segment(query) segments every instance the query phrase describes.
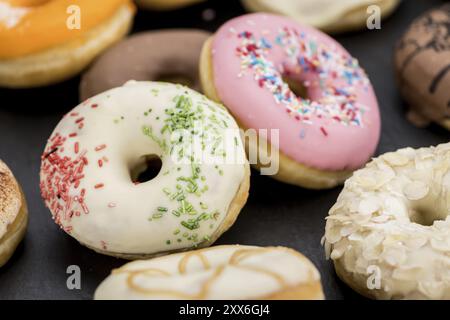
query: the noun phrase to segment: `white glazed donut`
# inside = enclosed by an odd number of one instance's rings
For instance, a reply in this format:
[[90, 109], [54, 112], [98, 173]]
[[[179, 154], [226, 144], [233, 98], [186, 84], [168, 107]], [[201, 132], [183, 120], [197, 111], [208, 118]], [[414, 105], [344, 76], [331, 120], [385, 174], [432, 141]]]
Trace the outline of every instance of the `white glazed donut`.
[[383, 18], [391, 14], [399, 4], [401, 0], [298, 0], [241, 0], [242, 4], [250, 11], [260, 12], [260, 11], [284, 15], [290, 17], [303, 24], [307, 24], [330, 33], [335, 33], [362, 29], [367, 28], [367, 20], [369, 16], [368, 10], [371, 5], [377, 5]]
[[372, 298], [383, 299], [450, 299], [450, 142], [436, 147], [416, 149], [407, 148], [385, 154], [375, 159], [363, 169], [356, 172], [347, 182], [335, 205], [331, 209], [327, 220], [324, 240], [327, 256], [333, 260], [337, 273], [343, 281], [360, 293]]
[[[209, 100], [200, 94], [183, 86], [164, 83], [130, 81], [122, 87], [107, 91], [84, 102], [68, 113], [58, 125], [50, 138], [42, 156], [41, 173], [41, 193], [57, 224], [81, 243], [101, 253], [132, 259], [209, 245], [232, 225], [247, 199], [249, 186], [249, 168], [236, 123], [223, 107]], [[160, 157], [162, 164], [161, 170], [155, 178], [144, 183], [136, 184], [135, 176], [147, 166], [147, 161], [153, 157]], [[233, 143], [221, 143], [230, 139]]]
[[142, 261], [135, 261], [115, 270], [96, 290], [95, 299], [102, 300], [114, 300], [129, 299], [137, 300], [152, 299], [203, 299], [207, 300], [228, 299], [268, 299], [315, 300], [324, 299], [320, 279], [320, 274], [311, 262], [297, 251], [281, 247], [263, 247], [232, 245], [228, 246], [219, 246]]

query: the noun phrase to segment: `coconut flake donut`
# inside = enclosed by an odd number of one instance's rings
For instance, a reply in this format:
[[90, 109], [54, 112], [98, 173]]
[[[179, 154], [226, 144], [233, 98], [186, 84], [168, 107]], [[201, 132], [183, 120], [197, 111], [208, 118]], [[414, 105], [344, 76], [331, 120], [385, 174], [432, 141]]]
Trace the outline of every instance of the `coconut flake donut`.
[[28, 211], [24, 195], [20, 187], [9, 168], [0, 159], [0, 268], [8, 261], [23, 238], [26, 231], [28, 219]]
[[[214, 100], [222, 102], [235, 117], [242, 128], [279, 130], [279, 144], [270, 140], [271, 147], [280, 150], [279, 172], [273, 177], [279, 180], [304, 187], [319, 189], [332, 187], [341, 183], [356, 169], [364, 165], [375, 151], [380, 136], [380, 119], [377, 101], [369, 80], [354, 58], [331, 38], [319, 31], [279, 16], [263, 14], [250, 14], [233, 19], [221, 27], [213, 37], [204, 46], [201, 59], [201, 79], [204, 92]], [[305, 98], [298, 97], [290, 88], [285, 77], [295, 86], [303, 87]], [[250, 143], [249, 149], [256, 148]]]
[[131, 25], [135, 10], [131, 0], [1, 0], [0, 5], [0, 86], [16, 88], [42, 86], [58, 82], [74, 76], [90, 63], [98, 54], [127, 33]]
[[[210, 245], [232, 225], [247, 199], [249, 186], [249, 168], [237, 126], [231, 116], [220, 106], [194, 91], [182, 86], [165, 83], [139, 82], [129, 82], [125, 86], [102, 93], [81, 104], [64, 117], [51, 136], [43, 153], [40, 175], [40, 184], [42, 196], [55, 221], [63, 230], [83, 244], [101, 253], [131, 259], [145, 257]], [[159, 158], [162, 163], [159, 173], [152, 179], [145, 182], [136, 178], [155, 163], [154, 158]]]
[[318, 28], [326, 32], [333, 33], [358, 30], [366, 28], [368, 16], [368, 7], [374, 5], [378, 6], [383, 17], [389, 16], [396, 8], [401, 0], [341, 0], [337, 1], [333, 0], [279, 0], [275, 1], [271, 0], [241, 0], [242, 4], [250, 11], [260, 11], [284, 15], [292, 18], [299, 22]]
[[100, 284], [95, 293], [95, 299], [102, 300], [186, 299], [204, 300], [253, 299], [280, 300], [324, 300], [320, 279], [320, 274], [311, 262], [297, 251], [282, 247], [264, 247], [230, 245], [219, 246], [142, 261], [136, 261], [129, 263], [118, 269], [112, 271], [111, 275]]
[[170, 30], [146, 32], [134, 35], [122, 41], [107, 51], [99, 58], [95, 62], [83, 76], [80, 85], [80, 97], [82, 101], [109, 89], [120, 86], [129, 80], [150, 81], [172, 80], [170, 82], [179, 82], [188, 86], [195, 90], [200, 90], [200, 83], [198, 71], [199, 60], [202, 46], [211, 34], [202, 30], [176, 29]]
[[450, 93], [448, 89], [450, 82], [450, 3], [437, 8], [432, 9], [415, 20], [401, 39], [396, 49], [395, 56], [397, 79], [402, 94], [410, 107], [407, 117], [416, 126], [423, 127], [435, 122], [450, 130]]
[[177, 9], [181, 8], [198, 3], [205, 1], [203, 0], [135, 0], [139, 7], [140, 7], [153, 10], [161, 10], [161, 11]]
[[408, 148], [385, 154], [369, 163], [365, 168], [354, 173], [353, 177], [346, 181], [344, 189], [327, 217], [326, 230], [324, 238], [327, 255], [333, 260], [338, 276], [351, 287], [365, 296], [380, 299], [450, 299], [450, 143], [416, 150]]

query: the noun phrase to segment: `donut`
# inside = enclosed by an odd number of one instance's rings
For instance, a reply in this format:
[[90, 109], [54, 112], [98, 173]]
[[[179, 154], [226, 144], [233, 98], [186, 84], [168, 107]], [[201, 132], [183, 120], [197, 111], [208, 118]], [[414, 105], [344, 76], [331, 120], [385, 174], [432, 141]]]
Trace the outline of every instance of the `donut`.
[[432, 9], [415, 20], [398, 43], [395, 54], [395, 62], [397, 78], [401, 93], [410, 107], [407, 117], [415, 126], [424, 127], [432, 122], [437, 123], [450, 131], [450, 93], [448, 89], [450, 82], [450, 31], [449, 27], [450, 21], [450, 5], [446, 4], [438, 8]]
[[[279, 143], [268, 137], [270, 150], [279, 150], [279, 170], [273, 177], [281, 181], [312, 189], [330, 188], [342, 183], [354, 170], [364, 166], [375, 150], [380, 136], [380, 119], [377, 101], [371, 85], [365, 73], [347, 51], [332, 39], [319, 31], [279, 16], [264, 14], [249, 14], [231, 20], [225, 24], [205, 43], [202, 53], [200, 68], [202, 87], [208, 97], [225, 105], [243, 129], [279, 131]], [[249, 141], [247, 148], [252, 150], [262, 145], [254, 146], [258, 141]]]
[[179, 29], [181, 30], [174, 30], [146, 32], [134, 35], [120, 42], [106, 52], [99, 58], [95, 62], [83, 76], [80, 85], [80, 96], [82, 101], [109, 89], [120, 86], [129, 80], [148, 81], [173, 80], [167, 82], [180, 82], [187, 85], [196, 91], [200, 90], [200, 82], [198, 72], [198, 67], [202, 45], [206, 41], [210, 34], [200, 30]]
[[327, 218], [324, 242], [327, 256], [332, 258], [338, 276], [356, 291], [368, 297], [379, 299], [450, 299], [450, 143], [434, 147], [417, 149], [407, 148], [385, 154], [375, 159], [364, 168], [358, 171], [348, 180], [336, 203], [331, 209]]
[[324, 296], [321, 285], [319, 272], [309, 260], [298, 252], [292, 249], [281, 247], [265, 247], [230, 245], [213, 247], [146, 260], [131, 262], [118, 269], [113, 270], [110, 276], [105, 279], [96, 290], [94, 298], [98, 300], [146, 300], [175, 299], [192, 300], [229, 300], [254, 299], [277, 300], [323, 300]]
[[9, 168], [0, 159], [0, 267], [6, 264], [25, 235], [28, 219], [28, 211], [24, 195], [20, 187]]
[[161, 10], [161, 11], [178, 9], [181, 8], [198, 3], [205, 1], [203, 0], [136, 0], [136, 4], [137, 3], [139, 7], [154, 10]]
[[135, 11], [131, 0], [5, 0], [0, 2], [0, 68], [0, 86], [15, 88], [21, 88], [43, 86], [59, 82], [74, 76], [87, 66], [99, 53], [126, 34], [130, 28]]
[[353, 31], [367, 28], [367, 20], [369, 16], [368, 10], [369, 6], [374, 5], [379, 7], [382, 17], [387, 17], [394, 11], [400, 2], [400, 0], [341, 0], [337, 1], [333, 0], [279, 0], [275, 1], [267, 0], [241, 0], [242, 4], [247, 10], [257, 12], [265, 12], [283, 15], [293, 18], [297, 21], [320, 29], [329, 33], [333, 33]]
[[[67, 233], [86, 246], [100, 253], [128, 259], [134, 259], [210, 245], [233, 224], [248, 197], [250, 170], [236, 123], [223, 107], [187, 87], [166, 83], [132, 81], [121, 87], [107, 91], [80, 104], [62, 119], [49, 139], [42, 157], [40, 176], [41, 194], [55, 221]], [[140, 178], [149, 168], [157, 171], [154, 177]]]

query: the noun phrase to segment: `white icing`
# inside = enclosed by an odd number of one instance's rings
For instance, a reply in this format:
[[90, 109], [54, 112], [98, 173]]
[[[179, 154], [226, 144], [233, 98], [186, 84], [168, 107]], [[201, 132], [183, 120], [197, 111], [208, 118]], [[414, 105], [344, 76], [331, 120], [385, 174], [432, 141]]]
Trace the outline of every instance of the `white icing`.
[[353, 177], [346, 181], [344, 189], [329, 214], [326, 225], [325, 244], [327, 255], [344, 267], [346, 272], [351, 275], [360, 287], [366, 288], [367, 269], [370, 265], [380, 269], [382, 289], [370, 292], [376, 298], [433, 299], [450, 299], [450, 143], [434, 147], [415, 150], [408, 148], [385, 154], [369, 163], [365, 168], [354, 173]]
[[380, 3], [380, 0], [309, 0], [296, 1], [290, 0], [279, 0], [275, 1], [271, 0], [245, 0], [248, 2], [254, 1], [259, 2], [259, 5], [265, 8], [270, 8], [284, 15], [296, 18], [299, 21], [306, 24], [318, 27], [322, 27], [332, 22], [338, 21], [341, 17], [347, 13], [357, 9], [361, 9], [365, 12], [367, 7], [371, 5], [376, 5]]
[[[285, 248], [265, 248], [249, 246], [218, 246], [196, 251], [171, 255], [154, 259], [129, 263], [116, 270], [100, 285], [95, 294], [95, 299], [202, 299], [254, 299], [266, 297], [292, 287], [320, 282], [320, 275], [311, 262], [296, 251]], [[310, 299], [321, 299], [324, 295], [320, 292], [310, 292]]]
[[[212, 156], [219, 165], [206, 163], [199, 164], [198, 190], [204, 190], [197, 195], [185, 191], [188, 183], [176, 179], [191, 176], [193, 171], [191, 163], [177, 164], [169, 154], [171, 145], [169, 132], [160, 133], [168, 117], [165, 110], [175, 107], [174, 98], [181, 95], [191, 98], [193, 107], [202, 106], [205, 122], [196, 130], [211, 135], [211, 128], [217, 131], [216, 135], [223, 137], [227, 130], [216, 124], [226, 122], [228, 128], [237, 129], [235, 121], [218, 105], [186, 87], [162, 83], [140, 82], [129, 82], [125, 86], [111, 90], [94, 97], [72, 110], [57, 126], [52, 137], [57, 134], [66, 137], [75, 132], [78, 136], [70, 138], [56, 151], [59, 157], [67, 156], [73, 159], [85, 151], [89, 164], [84, 167], [84, 177], [77, 188], [72, 184], [68, 192], [73, 201], [70, 209], [55, 210], [48, 198], [46, 204], [64, 229], [81, 242], [91, 247], [115, 253], [138, 254], [152, 254], [165, 251], [187, 248], [200, 243], [216, 232], [222, 223], [245, 175], [245, 165], [241, 163], [221, 164], [222, 157], [218, 155]], [[147, 182], [136, 185], [132, 183], [129, 171], [143, 155], [161, 155], [163, 166], [158, 176]], [[191, 214], [181, 213], [179, 217], [172, 213], [181, 207], [181, 202], [171, 198], [177, 191], [177, 185], [182, 186], [186, 204], [191, 203], [196, 212]], [[211, 215], [208, 219], [200, 221], [198, 228], [191, 230], [183, 226], [181, 222], [200, 217], [204, 213]], [[235, 153], [245, 157], [245, 153], [240, 139], [236, 139], [237, 144], [227, 145], [225, 151], [229, 154]], [[165, 150], [153, 139], [143, 133], [143, 127], [151, 127], [156, 138], [167, 143]], [[82, 205], [76, 201], [81, 189], [86, 189], [84, 201], [90, 213], [84, 213]], [[50, 173], [41, 169], [41, 183], [46, 183]], [[57, 203], [66, 208], [67, 201], [55, 198]], [[57, 189], [53, 179], [50, 187], [43, 188], [47, 191]], [[79, 154], [74, 153], [75, 142], [79, 142]], [[52, 142], [50, 138], [46, 149], [47, 153], [51, 151]], [[215, 123], [207, 119], [213, 115], [219, 120]], [[206, 152], [212, 152], [212, 145], [206, 145]], [[103, 166], [99, 168], [98, 159], [104, 159]], [[71, 211], [81, 213], [68, 218]], [[99, 151], [94, 150], [104, 144], [105, 148]], [[44, 157], [43, 166], [50, 166]], [[161, 212], [158, 208], [166, 208], [167, 212]], [[100, 182], [105, 186], [95, 189]], [[153, 218], [155, 214], [162, 214], [157, 218]], [[78, 127], [82, 121], [83, 128]]]
[[20, 23], [21, 19], [29, 12], [29, 9], [24, 7], [14, 7], [7, 3], [1, 2], [0, 3], [0, 24], [2, 24], [6, 26], [6, 28], [11, 29], [13, 28]]

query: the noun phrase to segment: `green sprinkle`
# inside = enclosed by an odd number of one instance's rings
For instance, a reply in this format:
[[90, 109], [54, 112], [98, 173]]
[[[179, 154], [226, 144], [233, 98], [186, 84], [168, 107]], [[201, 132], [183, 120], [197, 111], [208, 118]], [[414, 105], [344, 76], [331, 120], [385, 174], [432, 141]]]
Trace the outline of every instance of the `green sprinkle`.
[[171, 243], [170, 239], [169, 241], [168, 239], [166, 242], [167, 245], [170, 245]]
[[158, 211], [163, 212], [167, 212], [168, 210], [168, 208], [164, 207], [158, 207]]
[[208, 209], [208, 206], [202, 202], [200, 202], [200, 204], [201, 208], [205, 210]]
[[156, 213], [152, 215], [152, 218], [155, 219], [159, 219], [163, 217], [163, 214], [161, 213]]
[[173, 209], [172, 214], [176, 216], [176, 217], [180, 217], [181, 215], [178, 211], [174, 210]]
[[174, 235], [178, 235], [181, 231], [178, 229], [176, 229], [173, 233]]

